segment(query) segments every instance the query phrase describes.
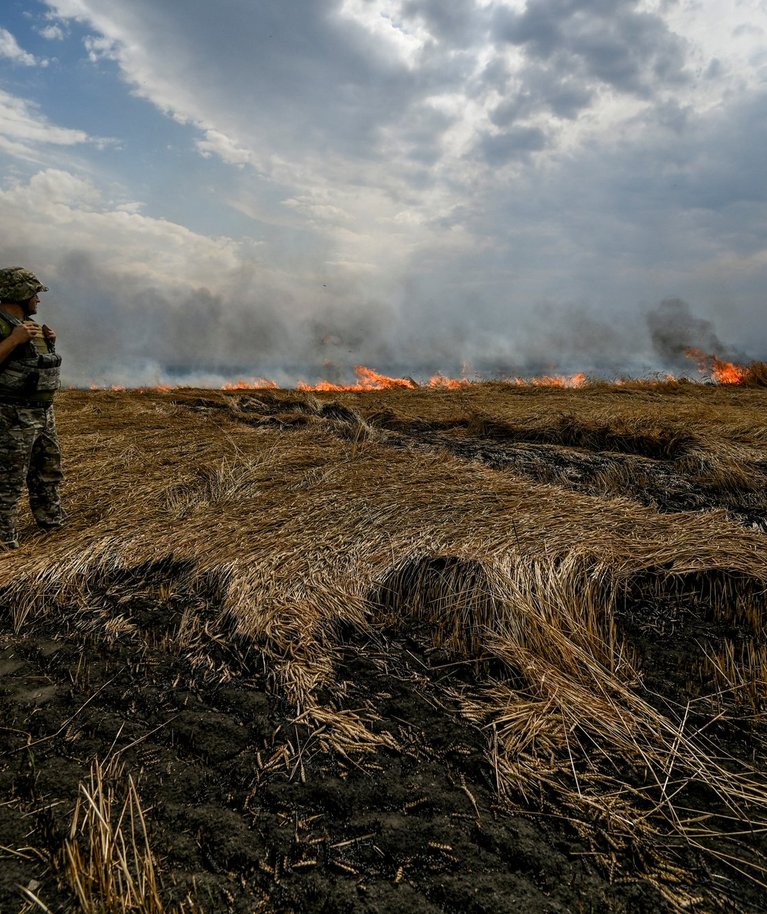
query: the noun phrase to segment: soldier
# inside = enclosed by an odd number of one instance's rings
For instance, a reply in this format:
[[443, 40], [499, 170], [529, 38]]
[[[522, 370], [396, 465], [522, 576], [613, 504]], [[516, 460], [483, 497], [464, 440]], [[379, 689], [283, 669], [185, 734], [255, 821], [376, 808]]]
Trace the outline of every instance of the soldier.
[[16, 523], [20, 501], [26, 483], [32, 513], [39, 527], [48, 530], [60, 528], [63, 518], [59, 490], [62, 478], [60, 450], [56, 432], [53, 408], [54, 393], [59, 386], [60, 357], [55, 352], [56, 333], [45, 324], [41, 326], [32, 319], [39, 303], [39, 293], [49, 291], [32, 272], [21, 267], [0, 268], [0, 550], [18, 548]]

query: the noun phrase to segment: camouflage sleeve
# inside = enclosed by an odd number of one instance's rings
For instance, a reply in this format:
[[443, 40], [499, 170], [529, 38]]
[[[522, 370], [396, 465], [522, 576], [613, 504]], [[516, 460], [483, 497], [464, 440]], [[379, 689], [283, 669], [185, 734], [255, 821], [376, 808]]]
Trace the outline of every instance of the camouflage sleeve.
[[5, 338], [9, 336], [12, 331], [12, 327], [9, 322], [0, 317], [0, 341], [4, 340]]

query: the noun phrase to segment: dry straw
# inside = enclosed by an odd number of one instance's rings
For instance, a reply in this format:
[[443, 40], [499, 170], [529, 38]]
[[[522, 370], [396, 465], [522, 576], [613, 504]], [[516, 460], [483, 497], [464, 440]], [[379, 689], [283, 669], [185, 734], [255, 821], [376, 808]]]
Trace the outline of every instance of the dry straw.
[[64, 846], [63, 874], [73, 891], [84, 914], [194, 914], [195, 906], [189, 901], [169, 910], [164, 903], [154, 857], [149, 844], [147, 826], [138, 791], [131, 775], [125, 775], [118, 766], [104, 766], [97, 760], [92, 765], [89, 785], [82, 785], [72, 820], [69, 837]]
[[[97, 759], [92, 763], [89, 781], [81, 785], [71, 821], [70, 831], [60, 851], [51, 858], [50, 863], [57, 877], [74, 898], [79, 914], [203, 914], [190, 897], [178, 904], [167, 906], [155, 858], [150, 846], [148, 827], [139, 794], [134, 780], [114, 757], [104, 764]], [[21, 888], [30, 905], [26, 910], [48, 912], [50, 908], [30, 890]]]
[[[247, 638], [266, 659], [275, 688], [296, 708], [296, 720], [322, 735], [321, 745], [349, 754], [395, 743], [367, 717], [320, 701], [317, 695], [334, 689], [342, 632], [405, 628], [460, 657], [495, 658], [493, 680], [478, 671], [476, 687], [453, 696], [466, 718], [487, 731], [489, 759], [500, 793], [569, 816], [605, 858], [628, 849], [657, 869], [662, 856], [655, 842], [675, 837], [727, 858], [756, 881], [766, 881], [762, 864], [749, 852], [711, 841], [724, 833], [767, 828], [767, 791], [763, 774], [721, 757], [705, 733], [692, 729], [684, 703], [664, 710], [643, 693], [641, 677], [618, 631], [616, 615], [632, 594], [658, 601], [698, 580], [709, 612], [745, 626], [753, 639], [763, 638], [767, 556], [762, 535], [730, 520], [724, 510], [666, 515], [625, 498], [597, 498], [416, 447], [396, 437], [396, 429], [416, 420], [473, 434], [542, 437], [559, 446], [653, 453], [652, 459], [684, 461], [743, 485], [732, 460], [759, 454], [767, 435], [754, 418], [765, 397], [760, 391], [740, 391], [741, 399], [708, 390], [593, 389], [571, 395], [480, 386], [454, 394], [417, 391], [327, 405], [318, 398], [277, 393], [237, 397], [214, 394], [65, 394], [59, 414], [68, 467], [66, 498], [71, 520], [66, 533], [51, 539], [30, 537], [28, 546], [3, 561], [0, 584], [18, 625], [67, 605], [97, 619], [109, 588], [156, 589], [157, 568], [168, 569], [168, 583], [205, 606], [205, 636]], [[765, 695], [765, 654], [754, 650], [745, 658], [713, 657], [722, 687]], [[705, 819], [685, 806], [690, 785], [702, 785], [719, 799], [722, 815]], [[201, 625], [189, 620], [179, 636], [188, 649], [200, 637]], [[472, 427], [478, 412], [492, 417]]]

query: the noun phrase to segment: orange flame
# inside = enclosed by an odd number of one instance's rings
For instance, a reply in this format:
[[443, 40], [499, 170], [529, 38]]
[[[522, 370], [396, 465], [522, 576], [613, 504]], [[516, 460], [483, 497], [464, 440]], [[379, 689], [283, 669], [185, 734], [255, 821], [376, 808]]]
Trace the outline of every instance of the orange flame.
[[[314, 384], [299, 382], [295, 389], [303, 391], [328, 392], [363, 392], [399, 389], [410, 390], [423, 389], [454, 390], [465, 389], [481, 381], [465, 377], [469, 370], [465, 365], [463, 377], [453, 378], [441, 373], [435, 374], [422, 385], [409, 377], [390, 377], [358, 364], [355, 368], [357, 380], [351, 384], [340, 384], [324, 380]], [[697, 363], [699, 371], [718, 384], [727, 385], [737, 385], [750, 383], [756, 363], [750, 367], [733, 363], [697, 349], [688, 349], [685, 354]], [[501, 379], [498, 383], [518, 387], [545, 387], [565, 389], [578, 389], [587, 384], [589, 380], [584, 372], [571, 375], [544, 375], [530, 378], [512, 377]], [[276, 381], [259, 377], [221, 384], [220, 390], [233, 391], [280, 389]], [[133, 388], [121, 385], [104, 386], [92, 385], [90, 389], [118, 392], [129, 390], [139, 392], [176, 390], [179, 386], [167, 385], [145, 386]], [[660, 380], [622, 378], [612, 381], [617, 386], [628, 384], [657, 384]], [[660, 381], [668, 383], [678, 380], [674, 375], [668, 375]]]
[[[414, 390], [422, 386], [410, 377], [399, 378], [387, 376], [365, 366], [359, 365], [354, 368], [358, 380], [352, 384], [339, 384], [324, 380], [314, 384], [299, 381], [296, 390], [322, 392], [360, 392], [399, 389]], [[502, 383], [522, 387], [542, 387], [579, 388], [588, 380], [583, 372], [572, 376], [544, 376], [529, 378], [516, 377], [504, 379]], [[455, 390], [466, 388], [480, 382], [465, 377], [469, 370], [465, 367], [463, 377], [455, 378], [439, 373], [432, 376], [423, 386], [432, 389]], [[237, 391], [268, 389], [279, 389], [277, 382], [273, 380], [258, 377], [250, 379], [240, 379], [222, 384], [220, 390]], [[104, 386], [92, 385], [90, 390], [105, 390], [118, 391], [133, 390], [138, 392], [155, 391], [163, 392], [177, 390], [179, 386], [167, 385], [144, 386], [133, 388], [122, 386]]]
[[467, 387], [476, 383], [466, 378], [451, 378], [445, 375], [439, 373], [432, 376], [429, 380], [427, 386], [431, 388], [435, 388], [453, 390]]
[[[312, 385], [302, 382], [298, 384], [297, 389], [307, 391], [348, 392], [400, 389], [417, 389], [420, 385], [411, 378], [395, 378], [387, 376], [361, 365], [354, 368], [358, 379], [356, 384], [345, 385], [324, 381]], [[569, 388], [578, 388], [586, 384], [587, 378], [583, 372], [572, 376], [543, 376], [529, 379], [517, 378], [508, 379], [503, 382], [516, 386], [531, 386]], [[429, 388], [452, 390], [466, 388], [478, 382], [465, 377], [453, 378], [440, 373], [432, 376], [424, 386]]]
[[742, 384], [747, 377], [749, 369], [745, 366], [723, 360], [714, 355], [705, 353], [698, 349], [688, 349], [684, 355], [696, 361], [699, 370], [703, 373], [709, 374], [718, 384]]
[[378, 373], [364, 366], [359, 365], [354, 368], [358, 379], [356, 384], [348, 385], [339, 385], [326, 381], [322, 381], [315, 385], [310, 385], [301, 381], [297, 386], [297, 390], [309, 391], [352, 392], [397, 389], [416, 389], [419, 385], [413, 380], [409, 378], [392, 378]]
[[231, 391], [236, 390], [267, 389], [277, 389], [278, 385], [276, 381], [262, 378], [255, 378], [250, 380], [239, 379], [238, 381], [222, 384], [220, 390], [227, 390]]
[[583, 373], [579, 373], [571, 376], [563, 376], [559, 375], [528, 378], [515, 377], [505, 380], [504, 383], [521, 387], [553, 387], [567, 389], [576, 389], [581, 387], [587, 382], [587, 376]]

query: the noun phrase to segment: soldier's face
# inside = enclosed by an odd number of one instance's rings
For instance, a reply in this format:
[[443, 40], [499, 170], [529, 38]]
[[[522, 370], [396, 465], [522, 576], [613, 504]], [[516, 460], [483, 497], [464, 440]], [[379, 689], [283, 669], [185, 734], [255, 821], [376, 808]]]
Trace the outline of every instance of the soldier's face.
[[28, 299], [24, 306], [24, 309], [28, 317], [37, 313], [37, 307], [40, 301], [39, 295], [35, 294], [32, 298]]

